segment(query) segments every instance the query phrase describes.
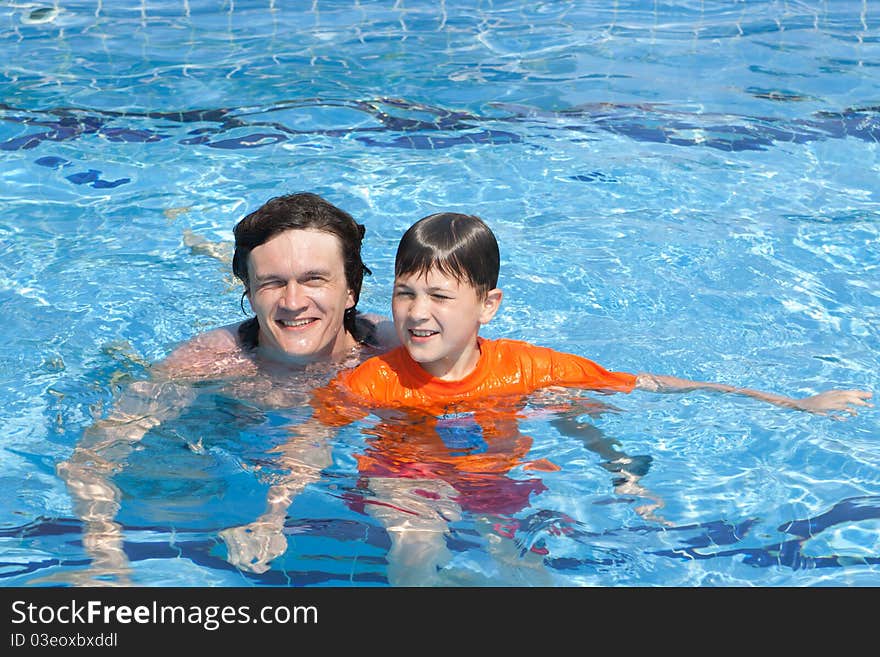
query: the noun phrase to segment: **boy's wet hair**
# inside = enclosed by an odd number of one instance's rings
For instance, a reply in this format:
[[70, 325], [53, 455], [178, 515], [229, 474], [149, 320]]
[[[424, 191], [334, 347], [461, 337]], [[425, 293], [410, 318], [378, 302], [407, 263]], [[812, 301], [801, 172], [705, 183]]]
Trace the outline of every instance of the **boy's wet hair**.
[[499, 248], [495, 236], [483, 220], [476, 216], [445, 212], [429, 215], [419, 220], [408, 229], [399, 243], [395, 264], [395, 277], [426, 274], [434, 267], [446, 275], [470, 284], [481, 297], [497, 286], [500, 264]]
[[249, 289], [248, 262], [252, 250], [287, 230], [315, 230], [333, 234], [339, 239], [347, 285], [351, 289], [355, 305], [345, 311], [343, 322], [345, 327], [352, 335], [356, 335], [356, 307], [361, 289], [364, 275], [370, 275], [371, 271], [361, 260], [361, 247], [366, 228], [355, 221], [351, 215], [313, 193], [302, 192], [272, 198], [256, 210], [242, 218], [234, 227], [235, 247], [232, 264], [233, 273], [244, 284], [245, 292], [242, 297], [242, 303]]

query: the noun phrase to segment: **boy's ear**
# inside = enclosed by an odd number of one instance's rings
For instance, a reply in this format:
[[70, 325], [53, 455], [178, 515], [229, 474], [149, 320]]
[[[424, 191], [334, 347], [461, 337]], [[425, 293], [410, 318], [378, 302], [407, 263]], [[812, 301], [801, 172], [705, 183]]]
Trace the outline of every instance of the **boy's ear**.
[[498, 288], [493, 289], [488, 291], [484, 300], [483, 303], [480, 315], [480, 324], [486, 324], [492, 320], [499, 309], [502, 300], [503, 294], [502, 290]]

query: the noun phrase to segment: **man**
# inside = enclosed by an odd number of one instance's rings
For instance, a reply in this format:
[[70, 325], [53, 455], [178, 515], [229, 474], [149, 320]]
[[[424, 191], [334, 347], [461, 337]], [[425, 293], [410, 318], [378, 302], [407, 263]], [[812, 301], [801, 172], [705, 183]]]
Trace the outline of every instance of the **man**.
[[[216, 380], [231, 396], [252, 401], [262, 407], [289, 407], [303, 404], [314, 386], [327, 380], [340, 367], [353, 365], [396, 344], [394, 325], [378, 316], [361, 314], [356, 310], [364, 274], [371, 273], [361, 260], [361, 245], [365, 229], [348, 214], [314, 193], [299, 193], [273, 198], [236, 224], [233, 273], [243, 284], [242, 308], [246, 297], [255, 315], [242, 322], [214, 329], [189, 340], [152, 368], [150, 380], [135, 382], [126, 389], [108, 416], [87, 429], [71, 457], [57, 468], [75, 502], [75, 511], [84, 524], [84, 544], [92, 559], [91, 575], [108, 576], [124, 583], [128, 572], [119, 523], [113, 521], [120, 508], [121, 493], [112, 480], [134, 444], [150, 430], [178, 416], [198, 395], [197, 383]], [[289, 445], [280, 462], [298, 473], [305, 466], [305, 474], [296, 479], [298, 487], [308, 485], [329, 462], [329, 447], [306, 445], [301, 453]]]

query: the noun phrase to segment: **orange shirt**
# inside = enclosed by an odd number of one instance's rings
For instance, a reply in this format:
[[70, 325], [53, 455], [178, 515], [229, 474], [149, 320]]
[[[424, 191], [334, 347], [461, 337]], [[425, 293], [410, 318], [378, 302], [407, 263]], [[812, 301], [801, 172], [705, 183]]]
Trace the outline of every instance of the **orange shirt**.
[[506, 339], [491, 340], [479, 338], [480, 358], [474, 370], [462, 380], [448, 381], [435, 378], [416, 363], [402, 346], [382, 355], [371, 358], [356, 368], [339, 374], [336, 381], [368, 402], [375, 405], [414, 407], [434, 412], [443, 412], [450, 402], [484, 399], [501, 395], [525, 395], [547, 386], [565, 386], [604, 391], [632, 392], [637, 378], [629, 373], [609, 371], [591, 360], [521, 341]]
[[[531, 441], [517, 431], [516, 412], [522, 397], [542, 387], [558, 385], [604, 391], [631, 392], [637, 378], [630, 373], [608, 371], [589, 359], [520, 341], [506, 339], [490, 340], [479, 338], [480, 358], [474, 370], [464, 379], [452, 382], [435, 378], [414, 361], [403, 346], [382, 355], [373, 357], [351, 370], [340, 372], [328, 387], [315, 391], [315, 417], [325, 424], [339, 426], [365, 417], [371, 408], [399, 409], [392, 422], [383, 422], [376, 437], [398, 435], [397, 440], [381, 440], [400, 462], [441, 462], [454, 468], [480, 472], [506, 472], [530, 449]], [[483, 449], [443, 450], [437, 429], [463, 421], [462, 415], [481, 428]], [[346, 394], [353, 393], [362, 406], [350, 403], [353, 399], [340, 396], [340, 387]]]
[[[535, 470], [559, 469], [548, 462], [526, 462], [533, 441], [518, 430], [517, 411], [524, 396], [540, 388], [555, 385], [597, 390], [629, 392], [635, 387], [635, 375], [609, 371], [585, 358], [510, 339], [490, 340], [479, 338], [481, 356], [474, 370], [462, 380], [448, 381], [435, 378], [414, 361], [403, 346], [371, 358], [352, 370], [340, 372], [329, 386], [315, 392], [315, 417], [326, 424], [339, 426], [367, 416], [369, 409], [388, 409], [377, 413], [384, 421], [363, 431], [373, 437], [358, 458], [360, 472], [366, 476], [422, 478], [442, 478], [468, 498], [466, 506], [485, 505], [509, 510], [527, 504], [528, 495], [544, 489], [539, 479], [511, 480], [504, 475], [518, 465]], [[351, 392], [363, 406], [352, 404]]]

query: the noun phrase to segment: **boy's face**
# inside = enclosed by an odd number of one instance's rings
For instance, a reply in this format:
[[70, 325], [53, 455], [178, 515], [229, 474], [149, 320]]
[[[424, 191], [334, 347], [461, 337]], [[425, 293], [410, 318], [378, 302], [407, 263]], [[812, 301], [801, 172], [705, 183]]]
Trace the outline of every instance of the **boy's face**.
[[396, 277], [392, 301], [393, 320], [399, 339], [414, 360], [435, 377], [448, 380], [460, 380], [473, 370], [479, 358], [477, 339], [480, 326], [489, 322], [495, 315], [501, 302], [502, 292], [496, 288], [481, 297], [471, 285], [432, 268], [425, 274], [411, 274]]

